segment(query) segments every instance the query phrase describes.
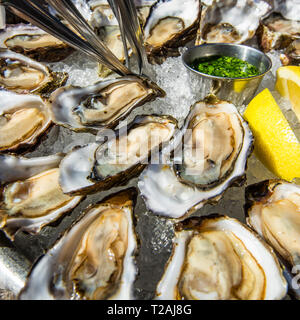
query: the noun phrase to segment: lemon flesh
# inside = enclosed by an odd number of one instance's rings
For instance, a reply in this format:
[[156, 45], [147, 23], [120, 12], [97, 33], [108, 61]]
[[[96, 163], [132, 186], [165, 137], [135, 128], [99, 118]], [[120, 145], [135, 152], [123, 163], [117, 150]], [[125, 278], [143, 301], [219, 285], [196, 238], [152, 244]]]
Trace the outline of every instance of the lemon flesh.
[[247, 120], [255, 138], [254, 149], [256, 155], [265, 166], [272, 172], [280, 178], [289, 181], [300, 177], [300, 144], [292, 129], [272, 95], [268, 89], [265, 89], [254, 98], [249, 104], [244, 114], [244, 118]]
[[278, 68], [277, 72], [277, 76], [275, 88], [280, 93], [282, 97], [289, 99], [291, 103], [293, 111], [294, 111], [299, 121], [300, 121], [300, 66], [286, 66]]

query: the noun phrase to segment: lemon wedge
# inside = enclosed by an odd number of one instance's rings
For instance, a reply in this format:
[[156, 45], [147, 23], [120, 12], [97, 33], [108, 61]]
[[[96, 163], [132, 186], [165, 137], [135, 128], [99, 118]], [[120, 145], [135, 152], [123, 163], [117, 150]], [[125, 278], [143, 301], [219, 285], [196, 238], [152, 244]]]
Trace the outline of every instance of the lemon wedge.
[[247, 120], [255, 138], [254, 149], [256, 155], [267, 168], [280, 178], [290, 181], [296, 178], [300, 177], [300, 144], [292, 129], [283, 114], [269, 90], [265, 89], [252, 100], [247, 107], [244, 114], [244, 118]]
[[287, 66], [278, 68], [277, 72], [277, 76], [275, 88], [283, 97], [289, 99], [292, 105], [293, 110], [295, 113], [299, 121], [300, 121], [300, 66]]

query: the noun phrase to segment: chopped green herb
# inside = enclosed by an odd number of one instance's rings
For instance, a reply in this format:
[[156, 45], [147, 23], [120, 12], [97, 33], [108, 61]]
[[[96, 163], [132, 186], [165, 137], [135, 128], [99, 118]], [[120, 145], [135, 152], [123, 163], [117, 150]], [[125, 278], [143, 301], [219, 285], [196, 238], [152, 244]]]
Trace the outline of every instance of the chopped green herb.
[[247, 62], [240, 59], [234, 57], [224, 56], [210, 56], [212, 57], [199, 58], [194, 61], [191, 66], [194, 69], [198, 71], [209, 75], [221, 77], [238, 78], [242, 78], [246, 77], [255, 76], [260, 73], [257, 68], [253, 65]]

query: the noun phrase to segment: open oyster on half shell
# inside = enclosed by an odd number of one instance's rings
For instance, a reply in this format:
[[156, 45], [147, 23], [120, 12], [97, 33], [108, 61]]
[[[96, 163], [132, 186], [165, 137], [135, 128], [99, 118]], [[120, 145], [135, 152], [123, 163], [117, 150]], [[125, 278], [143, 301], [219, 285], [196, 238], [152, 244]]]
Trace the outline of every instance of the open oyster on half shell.
[[0, 47], [5, 48], [18, 53], [23, 54], [37, 61], [53, 62], [57, 62], [64, 59], [75, 50], [60, 40], [56, 38], [35, 26], [26, 24], [19, 24], [17, 25], [7, 25], [5, 29], [0, 32]]
[[32, 93], [47, 94], [65, 83], [67, 79], [67, 75], [64, 73], [56, 73], [52, 72], [43, 64], [29, 58], [21, 54], [5, 49], [0, 49], [0, 88], [5, 89], [19, 93]]
[[201, 5], [199, 0], [160, 0], [152, 6], [148, 17], [144, 27], [144, 40], [149, 62], [162, 64], [168, 56], [178, 56], [179, 54], [178, 48], [184, 45], [193, 39], [196, 35], [200, 20]]
[[162, 97], [166, 94], [157, 85], [146, 78], [135, 76], [125, 76], [119, 78], [101, 81], [84, 88], [76, 87], [63, 87], [58, 89], [51, 95], [49, 107], [52, 111], [54, 122], [75, 131], [89, 131], [96, 134], [101, 128], [113, 128], [122, 120], [134, 109], [144, 104], [153, 100], [158, 97]]
[[266, 244], [252, 231], [237, 220], [226, 216], [213, 215], [202, 218], [190, 218], [180, 223], [175, 226], [175, 239], [173, 243], [173, 251], [166, 266], [163, 276], [157, 287], [156, 298], [164, 300], [267, 300], [283, 299], [287, 292], [287, 285], [276, 257], [271, 248]]
[[[286, 265], [289, 271], [295, 275], [299, 275], [300, 253], [300, 186], [295, 184], [280, 180], [267, 180], [247, 187], [245, 192], [246, 196], [246, 203], [245, 208], [247, 219], [247, 223], [262, 237], [270, 244], [279, 255]], [[294, 290], [299, 300], [300, 296], [299, 284], [295, 284], [299, 286]], [[297, 282], [298, 279], [293, 280]]]
[[63, 194], [59, 184], [59, 165], [64, 155], [56, 155], [31, 159], [9, 155], [0, 155], [0, 227], [9, 237], [13, 239], [15, 234], [19, 229], [31, 233], [39, 232], [43, 227], [59, 219], [63, 214], [72, 210], [79, 204], [83, 197], [79, 196], [73, 197]]
[[18, 94], [10, 91], [0, 90], [0, 153], [9, 151], [10, 152], [22, 151], [30, 148], [36, 144], [41, 136], [46, 133], [52, 123], [50, 111], [42, 98], [36, 95], [25, 94]]
[[[89, 23], [93, 28], [99, 36], [104, 43], [117, 58], [123, 63], [125, 62], [126, 58], [123, 42], [119, 25], [117, 20], [111, 8], [106, 0], [88, 0], [88, 5], [90, 12], [88, 19]], [[99, 76], [104, 77], [111, 73], [112, 71], [103, 65], [99, 63]], [[129, 56], [132, 54], [128, 42], [127, 45]]]
[[64, 193], [69, 194], [83, 194], [105, 190], [117, 185], [121, 185], [128, 181], [134, 176], [139, 174], [146, 166], [150, 158], [153, 158], [159, 150], [171, 140], [177, 129], [177, 121], [169, 116], [155, 116], [137, 116], [133, 122], [117, 131], [109, 131], [106, 137], [107, 141], [101, 143], [92, 143], [82, 147], [75, 147], [62, 161], [60, 167], [60, 184]]
[[136, 190], [131, 188], [110, 196], [96, 204], [91, 206], [86, 209], [81, 219], [74, 224], [46, 255], [41, 258], [33, 268], [26, 285], [20, 295], [20, 299], [26, 300], [39, 299], [57, 299], [74, 299], [95, 300], [114, 299], [121, 300], [134, 299], [132, 288], [137, 273], [134, 258], [137, 248], [137, 238], [135, 230], [134, 208], [137, 194]]
[[141, 26], [143, 28], [145, 24], [150, 13], [151, 7], [153, 5], [158, 1], [156, 0], [134, 0]]
[[144, 170], [139, 179], [138, 186], [149, 210], [156, 214], [178, 219], [182, 219], [186, 215], [202, 207], [205, 203], [218, 200], [227, 188], [234, 184], [239, 185], [244, 182], [244, 178], [248, 156], [252, 153], [253, 145], [253, 137], [247, 123], [241, 116], [234, 105], [228, 102], [208, 99], [204, 101], [200, 101], [193, 105], [180, 134], [176, 138], [168, 154], [161, 154], [161, 164], [151, 164]]
[[272, 7], [267, 1], [262, 0], [258, 1], [254, 0], [206, 0], [202, 2], [202, 9], [200, 26], [197, 34], [196, 45], [199, 45], [205, 43], [238, 43], [240, 44], [254, 37], [260, 22], [260, 19], [270, 11]]
[[269, 16], [262, 20], [259, 28], [257, 33], [258, 35], [258, 40], [260, 47], [264, 52], [268, 52], [272, 50], [283, 50], [289, 47], [294, 40], [300, 39], [300, 5], [299, 1], [295, 0], [274, 0], [274, 8]]

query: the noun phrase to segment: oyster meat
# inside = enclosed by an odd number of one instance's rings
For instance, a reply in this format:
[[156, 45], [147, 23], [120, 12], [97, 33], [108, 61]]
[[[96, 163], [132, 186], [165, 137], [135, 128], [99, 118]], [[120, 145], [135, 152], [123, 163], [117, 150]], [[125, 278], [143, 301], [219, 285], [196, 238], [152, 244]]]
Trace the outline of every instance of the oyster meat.
[[199, 45], [205, 43], [242, 43], [254, 37], [257, 29], [259, 25], [260, 19], [270, 11], [272, 7], [267, 1], [245, 0], [224, 0], [226, 1], [215, 0], [211, 1], [207, 0], [202, 2], [201, 23], [197, 34], [196, 45]]
[[0, 162], [1, 193], [0, 200], [0, 223], [1, 229], [5, 231], [8, 236], [13, 239], [15, 234], [19, 230], [23, 230], [32, 233], [38, 232], [45, 226], [60, 218], [65, 213], [76, 207], [83, 198], [80, 196], [73, 197], [63, 194], [59, 185], [59, 171], [58, 167], [63, 156], [59, 155], [30, 159], [6, 155], [0, 155]]
[[[245, 207], [248, 225], [250, 226], [272, 246], [288, 267], [289, 271], [292, 271], [293, 267], [299, 266], [300, 260], [300, 197], [300, 187], [298, 185], [281, 180], [268, 180], [246, 187], [246, 205]], [[299, 267], [296, 271], [292, 273], [299, 273]], [[298, 298], [300, 297], [298, 292]]]
[[[118, 22], [111, 8], [106, 0], [92, 0], [88, 2], [90, 10], [89, 21], [90, 25], [94, 28], [99, 35], [100, 38], [105, 44], [120, 61], [124, 63], [126, 58], [125, 54], [124, 47]], [[99, 64], [99, 76], [106, 77], [112, 71], [101, 64]], [[129, 56], [133, 54], [128, 43], [127, 45]]]
[[36, 144], [41, 135], [45, 133], [52, 123], [50, 111], [43, 100], [43, 99], [36, 95], [25, 95], [7, 91], [0, 90], [0, 152], [9, 151], [21, 151], [29, 148]]
[[150, 164], [139, 178], [138, 186], [149, 210], [157, 214], [173, 218], [183, 218], [186, 214], [190, 214], [197, 209], [201, 208], [206, 202], [218, 200], [226, 189], [233, 184], [240, 184], [244, 182], [244, 176], [248, 157], [252, 151], [253, 137], [248, 125], [242, 118], [233, 104], [222, 101], [207, 100], [196, 103], [192, 108], [181, 131], [181, 135], [176, 136], [173, 153], [169, 159], [162, 154], [163, 164]]
[[80, 148], [76, 148], [65, 157], [60, 166], [60, 184], [64, 193], [71, 194], [83, 194], [103, 190], [107, 190], [113, 186], [120, 185], [126, 182], [132, 177], [140, 173], [146, 166], [150, 157], [153, 158], [158, 150], [168, 143], [175, 133], [177, 126], [177, 121], [171, 117], [163, 116], [139, 116], [130, 124], [122, 128], [117, 132], [110, 131], [107, 136], [108, 140], [102, 144], [92, 143]]
[[93, 85], [84, 88], [74, 87], [64, 87], [55, 91], [50, 98], [50, 102], [49, 106], [52, 110], [53, 116], [53, 121], [58, 124], [65, 126], [74, 131], [90, 131], [95, 134], [102, 128], [113, 128], [135, 108], [153, 100], [157, 97], [161, 97], [166, 94], [157, 85], [145, 78], [134, 76], [127, 76], [110, 80], [101, 81]]
[[101, 27], [106, 26], [118, 26], [118, 22], [107, 0], [89, 0], [88, 3], [91, 13], [89, 17], [89, 22], [93, 28], [97, 30]]
[[137, 8], [138, 15], [140, 22], [140, 23], [143, 28], [145, 24], [150, 13], [151, 7], [153, 5], [158, 1], [156, 0], [134, 0], [136, 8]]
[[38, 61], [52, 62], [56, 62], [62, 60], [72, 53], [74, 49], [70, 47], [65, 43], [42, 30], [37, 27], [32, 25], [22, 24], [16, 25], [7, 25], [5, 29], [0, 32], [0, 47], [8, 49], [25, 55], [29, 57]]
[[178, 48], [184, 45], [194, 38], [196, 35], [200, 20], [201, 5], [199, 0], [160, 0], [152, 6], [147, 20], [144, 27], [144, 40], [147, 53], [150, 63], [163, 63], [168, 56], [178, 56], [179, 54]]
[[[90, 0], [88, 3], [91, 13], [89, 16], [90, 23], [96, 30], [100, 26], [106, 26], [111, 25], [118, 26], [117, 20], [113, 13], [107, 0]], [[151, 7], [158, 0], [134, 0], [135, 5], [137, 9], [139, 19], [142, 26], [144, 25], [149, 15]]]
[[[292, 4], [292, 1], [286, 1], [290, 3], [288, 9], [279, 11], [277, 7], [267, 18], [263, 19], [257, 33], [260, 47], [264, 52], [268, 52], [272, 50], [278, 50], [285, 49], [295, 40], [300, 39], [300, 15], [294, 15], [294, 12], [297, 12], [297, 4]], [[298, 8], [300, 13], [300, 6], [298, 2]]]
[[272, 250], [249, 229], [237, 220], [226, 216], [213, 215], [202, 218], [191, 218], [176, 225], [175, 237], [172, 254], [167, 264], [162, 278], [157, 287], [156, 298], [164, 300], [263, 300], [270, 300], [281, 299], [286, 295], [287, 285], [276, 257]]
[[110, 196], [102, 201], [86, 209], [81, 219], [70, 228], [66, 233], [33, 268], [26, 285], [20, 295], [21, 300], [43, 299], [74, 299], [97, 300], [112, 299], [125, 300], [134, 299], [132, 288], [137, 272], [134, 260], [134, 256], [137, 249], [137, 239], [134, 227], [134, 217], [133, 212], [137, 194], [136, 190], [132, 188]]
[[0, 88], [5, 89], [19, 93], [36, 93], [47, 94], [56, 88], [64, 84], [67, 79], [67, 75], [63, 73], [54, 73], [49, 70], [49, 68], [44, 65], [21, 54], [8, 50], [0, 49]]

